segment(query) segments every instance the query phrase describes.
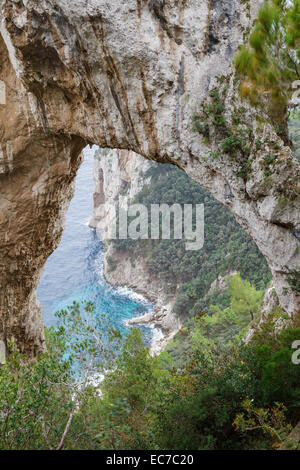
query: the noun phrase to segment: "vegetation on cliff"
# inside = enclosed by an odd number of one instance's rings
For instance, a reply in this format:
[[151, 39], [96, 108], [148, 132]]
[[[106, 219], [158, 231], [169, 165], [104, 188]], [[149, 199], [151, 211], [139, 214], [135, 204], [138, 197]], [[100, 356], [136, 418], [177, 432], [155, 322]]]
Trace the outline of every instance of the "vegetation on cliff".
[[[271, 449], [283, 444], [297, 449], [298, 443], [288, 440], [289, 433], [300, 418], [300, 381], [299, 366], [293, 365], [291, 343], [300, 336], [300, 322], [295, 320], [294, 324], [276, 333], [275, 324], [286, 319], [280, 310], [274, 309], [267, 322], [257, 329], [252, 341], [246, 345], [240, 340], [240, 333], [249, 320], [252, 309], [237, 311], [233, 298], [231, 310], [218, 311], [212, 318], [204, 314], [196, 318], [192, 336], [192, 346], [181, 367], [176, 366], [170, 354], [164, 352], [158, 357], [151, 357], [139, 330], [133, 328], [122, 342], [121, 352], [113, 359], [111, 342], [120, 341], [119, 333], [111, 330], [110, 341], [98, 342], [100, 329], [94, 337], [94, 327], [82, 322], [78, 314], [80, 307], [75, 304], [68, 310], [59, 314], [63, 321], [58, 328], [49, 330], [47, 337], [48, 352], [31, 362], [16, 351], [9, 356], [7, 364], [0, 369], [0, 449], [148, 449], [154, 450], [165, 449]], [[101, 392], [86, 378], [91, 362], [102, 370], [107, 367], [105, 379], [101, 384]], [[94, 315], [104, 326], [105, 318], [93, 311], [92, 306], [88, 304], [88, 313]]]
[[252, 32], [249, 39], [249, 44], [242, 47], [236, 59], [236, 68], [242, 78], [240, 89], [242, 96], [248, 98], [252, 104], [263, 107], [277, 127], [281, 128], [287, 120], [288, 109], [294, 105], [294, 95], [299, 96], [295, 89], [299, 89], [300, 79], [300, 0], [265, 0], [260, 10]]
[[[115, 354], [120, 344], [120, 333], [113, 329], [108, 318], [95, 310], [90, 302], [80, 305], [74, 302], [71, 306], [57, 314], [57, 327], [46, 329], [47, 351], [36, 359], [30, 359], [17, 350], [14, 344], [9, 344], [9, 356], [6, 364], [0, 367], [0, 449], [12, 450], [43, 449], [59, 450], [65, 447], [76, 447], [78, 442], [82, 443], [85, 435], [83, 422], [78, 436], [78, 429], [74, 423], [81, 415], [80, 408], [87, 399], [92, 388], [90, 384], [114, 364]], [[68, 438], [68, 444], [64, 443]]]
[[185, 240], [117, 240], [112, 242], [117, 250], [125, 251], [133, 260], [139, 255], [146, 259], [146, 264], [149, 275], [161, 280], [165, 287], [170, 293], [174, 293], [177, 286], [180, 286], [176, 299], [175, 310], [182, 318], [191, 317], [201, 310], [208, 310], [212, 302], [222, 307], [229, 306], [230, 299], [227, 292], [221, 291], [208, 294], [211, 285], [220, 275], [225, 276], [232, 270], [240, 272], [243, 279], [247, 279], [254, 284], [257, 288], [264, 289], [272, 278], [265, 260], [254, 243], [234, 218], [230, 211], [217, 201], [203, 188], [197, 183], [191, 180], [185, 173], [174, 166], [156, 164], [145, 173], [145, 178], [151, 177], [151, 182], [145, 186], [136, 198], [135, 202], [144, 204], [150, 211], [150, 204], [192, 204], [195, 208], [196, 204], [205, 204], [205, 243], [203, 249], [198, 251], [186, 251], [185, 246]]

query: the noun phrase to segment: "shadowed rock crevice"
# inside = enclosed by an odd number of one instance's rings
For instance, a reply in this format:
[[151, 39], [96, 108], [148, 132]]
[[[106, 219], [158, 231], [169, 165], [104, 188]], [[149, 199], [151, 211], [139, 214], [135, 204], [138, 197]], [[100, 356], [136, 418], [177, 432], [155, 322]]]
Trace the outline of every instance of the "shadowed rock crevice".
[[221, 41], [225, 39], [228, 40], [228, 53], [230, 53], [231, 46], [231, 42], [230, 38], [231, 34], [232, 21], [235, 15], [239, 16], [239, 10], [235, 8], [234, 2], [227, 0], [209, 0], [208, 5], [209, 13], [207, 20], [206, 34], [203, 47], [204, 54], [210, 54], [216, 50]]

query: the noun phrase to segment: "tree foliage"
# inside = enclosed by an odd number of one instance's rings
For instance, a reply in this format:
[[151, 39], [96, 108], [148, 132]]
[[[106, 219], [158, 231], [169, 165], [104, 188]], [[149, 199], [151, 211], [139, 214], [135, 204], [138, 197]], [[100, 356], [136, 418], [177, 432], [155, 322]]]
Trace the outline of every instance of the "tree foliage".
[[265, 0], [259, 11], [253, 30], [250, 36], [248, 45], [242, 47], [237, 56], [235, 63], [237, 71], [242, 80], [240, 88], [241, 95], [249, 99], [253, 105], [262, 105], [280, 128], [282, 121], [286, 121], [288, 108], [293, 106], [293, 96], [296, 91], [294, 87], [300, 79], [300, 0]]
[[136, 256], [142, 256], [146, 261], [147, 268], [149, 275], [161, 280], [165, 287], [173, 294], [179, 285], [175, 306], [175, 311], [183, 318], [192, 317], [199, 311], [208, 309], [213, 297], [215, 303], [220, 302], [220, 307], [229, 306], [229, 298], [227, 294], [214, 292], [211, 297], [208, 292], [213, 281], [217, 279], [219, 275], [225, 276], [232, 270], [232, 266], [241, 273], [242, 278], [252, 282], [257, 288], [264, 288], [272, 278], [267, 263], [255, 244], [236, 221], [230, 211], [217, 201], [203, 188], [197, 183], [191, 180], [182, 170], [170, 165], [155, 164], [145, 175], [145, 179], [151, 177], [150, 183], [145, 185], [137, 197], [135, 202], [141, 203], [148, 207], [149, 214], [151, 204], [192, 204], [195, 208], [196, 204], [205, 204], [205, 241], [203, 249], [196, 251], [186, 251], [185, 240], [117, 240], [113, 242], [116, 248], [123, 251], [135, 261]]
[[[78, 308], [76, 304], [63, 314], [63, 324], [47, 333], [48, 352], [31, 362], [15, 351], [9, 355], [7, 364], [0, 369], [0, 449], [56, 449], [64, 435], [63, 449], [97, 449], [132, 450], [147, 449], [210, 450], [271, 449], [285, 442], [289, 431], [300, 420], [300, 368], [291, 362], [292, 351], [291, 344], [300, 336], [300, 320], [278, 332], [274, 326], [285, 319], [279, 310], [274, 310], [265, 324], [258, 328], [251, 342], [247, 345], [235, 338], [249, 317], [244, 311], [238, 313], [228, 308], [212, 317], [204, 314], [195, 320], [192, 344], [183, 366], [178, 369], [169, 354], [165, 353], [158, 357], [151, 357], [139, 329], [130, 330], [113, 362], [106, 363], [105, 377], [101, 384], [101, 393], [94, 383], [82, 387], [82, 376], [86, 377], [91, 361], [104, 367], [103, 357], [112, 357], [111, 350], [105, 340], [105, 348], [99, 356], [98, 339], [83, 348], [84, 337], [91, 338], [93, 327], [78, 318]], [[76, 330], [79, 335], [79, 342], [74, 338], [74, 351], [68, 341]], [[75, 359], [82, 364], [82, 374], [74, 369]], [[99, 334], [103, 339], [102, 328], [105, 323], [101, 322]], [[112, 331], [112, 340], [120, 335]], [[89, 305], [89, 313], [96, 314]], [[89, 361], [81, 361], [85, 356]]]
[[[79, 411], [85, 402], [89, 393], [97, 397], [97, 390], [90, 386], [92, 381], [98, 379], [110, 367], [115, 356], [116, 349], [120, 341], [120, 334], [112, 328], [108, 319], [104, 315], [96, 313], [93, 306], [90, 302], [79, 304], [74, 302], [69, 308], [58, 313], [58, 324], [56, 329], [51, 328], [46, 331], [47, 351], [36, 360], [29, 359], [18, 352], [14, 345], [10, 345], [10, 352], [7, 363], [0, 368], [0, 449], [55, 449], [60, 450], [66, 446], [70, 448], [77, 446], [78, 436], [75, 423]], [[82, 428], [81, 443], [84, 435]]]
[[258, 313], [263, 299], [264, 293], [263, 291], [257, 291], [247, 280], [243, 281], [240, 275], [236, 275], [230, 280], [229, 285], [229, 292], [231, 295], [231, 307], [233, 311], [237, 314], [242, 316], [250, 314], [252, 320], [254, 320], [255, 315]]

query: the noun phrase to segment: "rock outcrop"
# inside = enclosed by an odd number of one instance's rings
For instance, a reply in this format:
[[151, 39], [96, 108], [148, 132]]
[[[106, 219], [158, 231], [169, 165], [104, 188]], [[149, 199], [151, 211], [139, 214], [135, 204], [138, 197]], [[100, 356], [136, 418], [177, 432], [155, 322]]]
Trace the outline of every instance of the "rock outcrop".
[[110, 238], [110, 227], [115, 217], [115, 208], [119, 205], [123, 210], [127, 209], [128, 205], [140, 191], [147, 182], [143, 174], [151, 167], [151, 162], [132, 151], [120, 150], [99, 149], [95, 154], [94, 163], [94, 180], [95, 184], [94, 197], [94, 210], [89, 225], [101, 231], [101, 237], [104, 242]]
[[[1, 123], [0, 142], [0, 340], [15, 340], [22, 350], [34, 354], [43, 348], [41, 312], [35, 298], [35, 291], [44, 263], [59, 241], [62, 231], [65, 210], [72, 195], [72, 183], [81, 160], [80, 153], [88, 142], [103, 147], [133, 150], [149, 159], [176, 164], [210, 191], [219, 201], [228, 205], [238, 220], [253, 238], [268, 261], [274, 277], [274, 283], [281, 306], [292, 316], [299, 308], [299, 297], [290, 287], [288, 278], [300, 265], [299, 238], [299, 165], [290, 148], [285, 146], [265, 117], [264, 122], [255, 109], [245, 108], [244, 125], [255, 140], [260, 142], [260, 151], [252, 141], [247, 166], [247, 178], [242, 176], [240, 160], [229, 151], [216, 155], [218, 135], [211, 129], [209, 142], [193, 129], [193, 117], [204, 100], [209, 100], [209, 91], [219, 86], [229, 122], [239, 103], [237, 85], [231, 65], [238, 46], [243, 40], [255, 17], [260, 1], [244, 2], [236, 0], [76, 0], [0, 0], [1, 19], [0, 34], [0, 119]], [[264, 171], [265, 156], [276, 148], [276, 163], [269, 163], [267, 179]]]

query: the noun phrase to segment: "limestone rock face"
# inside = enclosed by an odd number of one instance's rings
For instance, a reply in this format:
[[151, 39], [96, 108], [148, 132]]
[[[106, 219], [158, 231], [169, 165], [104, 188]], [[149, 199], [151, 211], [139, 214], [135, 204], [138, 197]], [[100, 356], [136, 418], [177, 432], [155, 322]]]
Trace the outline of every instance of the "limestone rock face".
[[[63, 227], [64, 214], [72, 194], [72, 183], [81, 160], [80, 152], [88, 142], [101, 146], [134, 151], [149, 159], [176, 164], [210, 191], [217, 199], [230, 207], [237, 219], [253, 238], [268, 261], [274, 276], [274, 283], [281, 306], [292, 316], [299, 308], [299, 299], [289, 287], [288, 275], [300, 265], [299, 238], [299, 165], [292, 153], [276, 135], [271, 125], [258, 123], [256, 110], [247, 109], [246, 118], [253, 135], [262, 141], [262, 151], [256, 151], [251, 146], [251, 173], [247, 180], [241, 177], [239, 160], [226, 153], [210, 159], [210, 152], [216, 150], [217, 136], [211, 133], [209, 145], [193, 128], [193, 117], [210, 91], [219, 84], [217, 77], [225, 76], [228, 80], [224, 101], [227, 119], [232, 119], [234, 101], [239, 99], [231, 66], [234, 55], [256, 13], [260, 1], [244, 2], [237, 0], [80, 0], [0, 0], [0, 254], [0, 340], [15, 340], [23, 351], [35, 353], [43, 348], [43, 339], [41, 313], [34, 294], [44, 263], [59, 241]], [[278, 159], [269, 169], [273, 178], [267, 180], [261, 170], [269, 142], [276, 142]], [[282, 188], [289, 188], [289, 194], [282, 194]]]
[[147, 182], [147, 180], [144, 175], [151, 165], [151, 161], [147, 160], [141, 156], [132, 151], [120, 150], [99, 149], [95, 154], [93, 174], [95, 184], [94, 197], [94, 210], [89, 225], [101, 231], [101, 237], [104, 242], [110, 238], [110, 228], [115, 220], [115, 210], [117, 206], [124, 210], [128, 208], [128, 203], [133, 200]]
[[69, 138], [65, 135], [45, 134], [39, 112], [35, 107], [34, 97], [29, 94], [17, 77], [2, 37], [0, 40], [0, 78], [6, 85], [5, 104], [0, 105], [0, 271], [0, 339], [6, 343], [12, 341], [18, 344], [23, 351], [29, 354], [35, 354], [44, 349], [44, 330], [41, 307], [36, 298], [35, 290], [39, 282], [43, 267], [47, 258], [58, 245], [64, 226], [64, 216], [73, 194], [73, 181], [82, 158], [81, 153], [84, 143], [80, 137]]

